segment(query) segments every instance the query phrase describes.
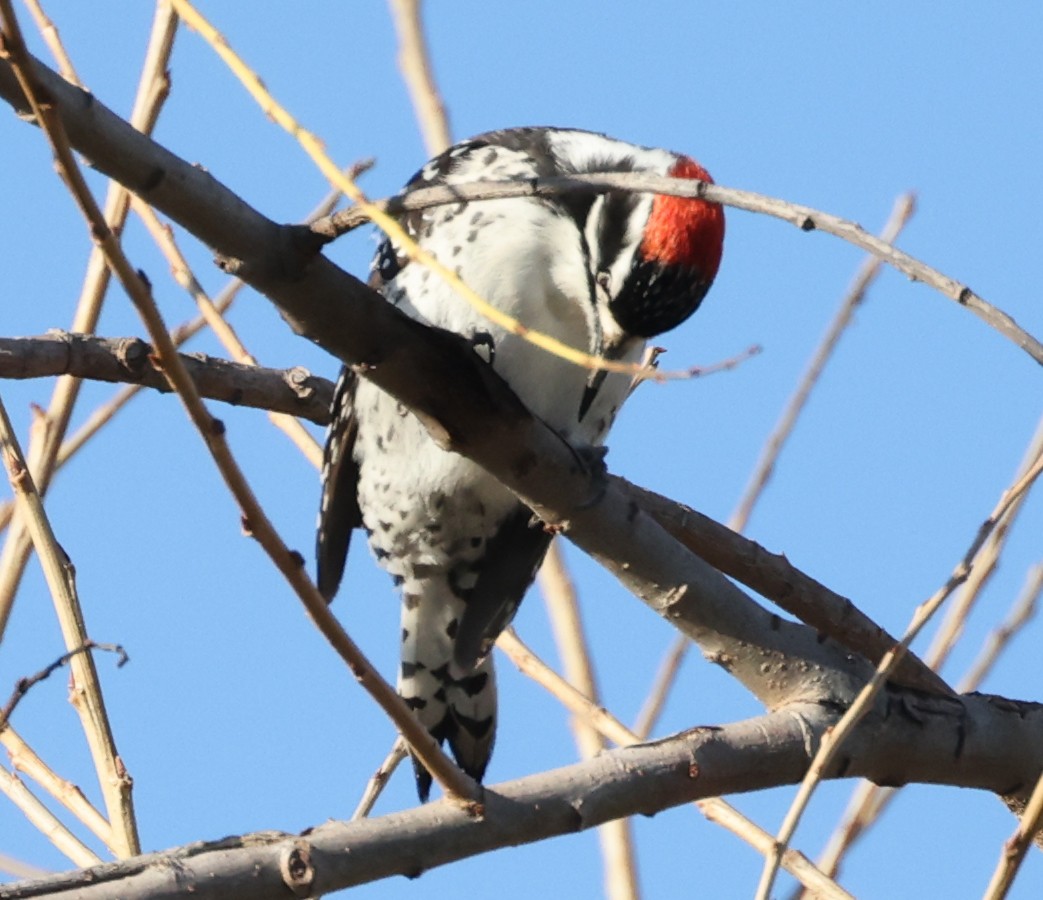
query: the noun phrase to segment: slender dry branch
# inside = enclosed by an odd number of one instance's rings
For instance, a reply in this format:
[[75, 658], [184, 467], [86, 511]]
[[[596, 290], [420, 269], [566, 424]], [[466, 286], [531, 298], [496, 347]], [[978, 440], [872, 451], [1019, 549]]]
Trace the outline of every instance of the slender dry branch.
[[[538, 583], [543, 594], [567, 682], [592, 703], [600, 705], [599, 693], [574, 587], [566, 569], [559, 542], [555, 540], [551, 544], [538, 575]], [[605, 896], [614, 900], [626, 900], [640, 896], [637, 874], [637, 863], [629, 821], [621, 818], [599, 827], [598, 834], [605, 865], [604, 880]], [[605, 749], [606, 744], [601, 734], [583, 718], [574, 717], [571, 723], [580, 758], [592, 758]]]
[[[855, 222], [809, 207], [753, 192], [702, 182], [631, 172], [527, 179], [523, 181], [483, 182], [423, 188], [372, 203], [380, 212], [389, 215], [446, 204], [521, 197], [547, 197], [575, 191], [597, 192], [614, 191], [649, 192], [704, 200], [781, 219], [805, 231], [821, 231], [842, 239], [872, 254], [913, 280], [921, 282], [968, 309], [1021, 348], [1039, 363], [1043, 365], [1043, 344], [1025, 331], [1007, 314], [988, 303], [965, 285], [867, 232]], [[351, 208], [313, 223], [311, 230], [327, 240], [356, 228], [367, 220], [366, 210]]]
[[118, 666], [124, 665], [128, 659], [126, 652], [120, 645], [99, 643], [89, 639], [83, 644], [63, 654], [43, 668], [32, 675], [19, 678], [8, 701], [0, 710], [0, 735], [8, 727], [11, 715], [18, 704], [31, 688], [49, 677], [60, 668], [68, 664], [73, 657], [94, 649], [117, 653], [119, 657]]
[[[137, 338], [106, 338], [58, 332], [52, 332], [44, 336], [28, 338], [0, 338], [0, 378], [18, 379], [70, 374], [78, 378], [104, 382], [130, 383], [169, 393], [171, 388], [151, 345]], [[299, 367], [282, 370], [265, 368], [196, 354], [180, 354], [180, 360], [201, 396], [226, 403], [296, 416], [322, 425], [328, 422], [332, 383]]]
[[983, 896], [983, 900], [1002, 900], [1006, 897], [1023, 862], [1029, 846], [1043, 823], [1043, 775], [1037, 782], [1023, 813], [1020, 817], [1019, 825], [1014, 834], [1005, 842], [996, 868]]
[[[996, 570], [1008, 536], [1024, 503], [1025, 494], [1013, 503], [995, 529], [982, 549], [975, 567], [953, 603], [948, 609], [925, 655], [926, 663], [939, 672], [963, 633], [964, 626], [986, 584]], [[1015, 477], [1020, 478], [1043, 453], [1043, 418], [1041, 418], [1019, 465]]]
[[37, 0], [23, 0], [44, 40], [59, 66], [59, 70], [65, 79], [80, 87], [84, 87], [62, 43], [58, 29]]
[[115, 853], [112, 827], [100, 812], [88, 801], [79, 787], [57, 775], [24, 740], [9, 723], [0, 734], [0, 744], [7, 750], [13, 769], [28, 776], [59, 802], [96, 835], [111, 851]]
[[[882, 257], [871, 254], [861, 265], [854, 280], [812, 356], [796, 389], [787, 402], [771, 434], [765, 443], [746, 488], [728, 522], [729, 527], [738, 532], [745, 531], [751, 513], [771, 477], [780, 454], [822, 373], [832, 356], [842, 336], [853, 320], [854, 315], [883, 266]], [[915, 195], [908, 193], [899, 197], [880, 235], [880, 240], [889, 246], [893, 244], [915, 211]]]
[[[83, 614], [76, 590], [74, 568], [64, 550], [59, 546], [46, 515], [4, 406], [0, 400], [0, 452], [11, 483], [20, 512], [43, 568], [67, 650], [73, 685], [71, 693], [72, 703], [80, 718], [97, 774], [110, 821], [117, 855], [127, 857], [140, 852], [132, 795], [132, 781], [117, 751], [92, 654], [81, 649], [94, 646], [87, 633]], [[9, 14], [9, 0], [0, 0], [0, 13]]]
[[433, 156], [439, 153], [451, 144], [451, 134], [446, 109], [434, 79], [421, 18], [421, 0], [389, 0], [399, 41], [399, 65], [408, 88], [428, 153]]
[[[75, 864], [82, 867], [95, 865], [101, 861], [99, 856], [75, 836], [25, 785], [18, 777], [0, 766], [0, 789], [15, 806], [19, 808], [36, 829], [42, 834], [61, 852]], [[0, 896], [4, 892], [0, 888]]]
[[1043, 563], [1038, 563], [1030, 569], [1024, 586], [1010, 612], [1001, 624], [988, 635], [979, 654], [959, 683], [958, 690], [962, 693], [977, 690], [988, 673], [994, 666], [1015, 635], [1022, 630], [1035, 614], [1043, 589]]
[[44, 869], [25, 863], [6, 854], [0, 853], [0, 872], [7, 872], [19, 878], [37, 878], [42, 877], [48, 874], [48, 870]]
[[367, 817], [370, 813], [376, 801], [386, 786], [391, 776], [400, 763], [408, 756], [408, 747], [400, 735], [395, 741], [387, 756], [370, 779], [351, 818], [353, 821]]
[[[480, 823], [446, 799], [387, 816], [350, 822], [325, 822], [298, 835], [263, 833], [190, 844], [175, 850], [6, 887], [5, 900], [46, 897], [82, 900], [144, 900], [149, 896], [191, 896], [200, 900], [223, 900], [231, 896], [249, 896], [253, 900], [284, 900], [288, 896], [316, 896], [397, 874], [416, 876], [426, 870], [487, 851], [573, 833], [625, 815], [649, 814], [696, 800], [795, 782], [808, 764], [808, 737], [819, 735], [834, 718], [817, 703], [805, 703], [747, 721], [691, 730], [653, 743], [606, 751], [597, 758], [486, 788]], [[1017, 704], [977, 695], [957, 701], [905, 692], [897, 701], [912, 704], [917, 716], [895, 714], [872, 721], [850, 747], [850, 776], [894, 777], [898, 760], [904, 777], [999, 790], [1020, 779], [1030, 783], [1038, 775], [1043, 733], [1043, 705]], [[962, 753], [954, 753], [953, 736], [960, 724], [968, 727]]]

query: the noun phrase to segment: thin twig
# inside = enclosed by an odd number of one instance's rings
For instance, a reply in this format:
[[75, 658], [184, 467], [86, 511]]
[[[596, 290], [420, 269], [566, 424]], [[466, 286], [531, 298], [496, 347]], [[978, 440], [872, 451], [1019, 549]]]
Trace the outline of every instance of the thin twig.
[[[302, 556], [286, 547], [257, 500], [228, 447], [222, 424], [211, 416], [200, 399], [175, 350], [143, 277], [132, 267], [105, 222], [75, 160], [55, 107], [41, 104], [28, 53], [17, 35], [9, 0], [0, 0], [12, 68], [54, 152], [56, 167], [91, 227], [91, 234], [104, 251], [105, 257], [144, 321], [157, 352], [158, 359], [212, 455], [222, 477], [243, 511], [243, 526], [259, 542], [297, 594], [320, 631], [349, 666], [354, 675], [398, 727], [416, 755], [450, 796], [471, 801], [478, 795], [478, 785], [452, 763], [409, 708], [380, 675], [336, 619], [304, 569]], [[184, 0], [173, 0], [180, 9]]]
[[58, 29], [37, 0], [23, 0], [47, 46], [59, 67], [59, 71], [66, 80], [80, 87], [85, 87], [79, 79], [78, 75], [62, 43]]
[[1034, 617], [1043, 587], [1043, 563], [1036, 563], [1029, 571], [1026, 583], [1010, 612], [1001, 624], [988, 635], [979, 654], [959, 683], [957, 690], [961, 693], [977, 690], [987, 674], [993, 667], [1013, 638]]
[[29, 777], [59, 802], [88, 828], [115, 854], [112, 826], [75, 784], [61, 777], [28, 745], [17, 731], [9, 724], [0, 734], [0, 744], [7, 750], [13, 769]]
[[1029, 846], [1043, 823], [1043, 774], [1035, 785], [1018, 827], [1012, 836], [1005, 842], [996, 868], [983, 896], [983, 900], [1002, 900], [1006, 897], [1023, 862]]
[[804, 231], [821, 231], [837, 237], [878, 257], [913, 280], [922, 282], [969, 310], [1029, 354], [1038, 363], [1043, 364], [1043, 344], [1023, 329], [1007, 314], [987, 302], [967, 286], [867, 232], [857, 223], [813, 208], [757, 193], [709, 183], [634, 172], [626, 172], [527, 179], [523, 181], [479, 182], [422, 188], [347, 210], [315, 223], [312, 230], [328, 240], [363, 224], [370, 209], [381, 215], [398, 215], [405, 211], [455, 203], [523, 197], [549, 197], [576, 191], [596, 192], [617, 191], [646, 192], [696, 199], [766, 215], [788, 222]]
[[[591, 701], [543, 662], [518, 637], [512, 628], [508, 628], [498, 638], [497, 645], [523, 673], [547, 690], [572, 713], [581, 718], [609, 740], [622, 747], [640, 743], [636, 735], [610, 713]], [[773, 836], [742, 815], [720, 798], [707, 798], [694, 803], [707, 818], [724, 826], [763, 854], [776, 842]], [[783, 857], [782, 866], [817, 894], [837, 900], [851, 896], [832, 880], [819, 871], [804, 855], [794, 850], [787, 850]]]
[[[599, 693], [586, 639], [574, 586], [566, 570], [559, 543], [556, 539], [551, 544], [538, 575], [538, 582], [544, 598], [566, 679], [582, 695], [596, 705], [600, 705]], [[605, 895], [616, 900], [639, 897], [636, 860], [629, 820], [617, 819], [599, 827], [598, 833], [605, 864]], [[571, 725], [581, 758], [593, 758], [607, 746], [602, 735], [583, 718], [573, 717]]]
[[82, 644], [63, 654], [43, 668], [32, 675], [19, 678], [8, 701], [0, 710], [0, 734], [6, 729], [15, 708], [32, 687], [48, 678], [58, 669], [68, 664], [76, 656], [94, 649], [117, 653], [119, 657], [117, 666], [123, 666], [128, 660], [126, 652], [121, 645], [101, 643], [88, 640]]
[[880, 662], [875, 673], [831, 732], [824, 737], [789, 809], [777, 836], [777, 850], [767, 857], [756, 895], [757, 900], [768, 900], [778, 868], [780, 854], [788, 844], [810, 800], [812, 794], [837, 756], [844, 742], [871, 707], [872, 703], [900, 658], [933, 615], [961, 584], [966, 581], [984, 544], [1014, 503], [1029, 489], [1043, 470], [1043, 453], [1030, 469], [1005, 490], [993, 511], [980, 527], [970, 546], [944, 585], [916, 609], [902, 641]]
[[386, 786], [391, 776], [395, 770], [408, 754], [408, 748], [402, 737], [398, 736], [387, 756], [371, 777], [353, 814], [351, 820], [356, 820], [367, 817]]
[[642, 740], [647, 739], [658, 722], [691, 644], [691, 640], [682, 633], [675, 636], [670, 646], [660, 662], [655, 679], [640, 710], [633, 726], [634, 733]]
[[[738, 532], [745, 531], [753, 508], [760, 498], [773, 472], [783, 446], [790, 437], [811, 393], [839, 343], [840, 339], [853, 320], [855, 312], [864, 300], [868, 290], [882, 269], [883, 261], [879, 256], [871, 255], [861, 264], [853, 283], [844, 297], [825, 334], [812, 356], [796, 389], [787, 402], [773, 430], [765, 444], [745, 490], [728, 522], [729, 527]], [[908, 192], [897, 199], [888, 220], [880, 234], [880, 240], [889, 245], [893, 244], [915, 211], [915, 196]]]
[[[80, 717], [103, 795], [109, 820], [112, 824], [117, 856], [126, 857], [140, 853], [140, 848], [132, 796], [132, 781], [117, 751], [92, 655], [77, 648], [93, 645], [86, 631], [84, 616], [76, 590], [74, 568], [64, 550], [59, 546], [46, 515], [4, 406], [0, 399], [0, 453], [14, 491], [21, 518], [25, 523], [43, 568], [67, 649], [73, 682], [72, 703]], [[6, 20], [8, 40], [11, 34], [10, 0], [0, 0], [0, 8]]]
[[44, 877], [51, 873], [47, 870], [21, 861], [6, 854], [0, 853], [0, 872], [6, 872], [20, 879], [34, 879]]
[[[948, 610], [925, 655], [925, 661], [934, 669], [940, 671], [963, 632], [964, 626], [985, 585], [996, 569], [1008, 535], [1024, 503], [1024, 495], [1010, 507], [983, 548], [975, 568]], [[1018, 467], [1016, 477], [1023, 475], [1043, 451], [1043, 417], [1041, 417], [1033, 437]]]
[[60, 851], [76, 865], [80, 867], [87, 867], [101, 862], [101, 858], [81, 841], [52, 813], [43, 804], [25, 785], [17, 776], [0, 766], [0, 789], [14, 805], [18, 807], [37, 830], [42, 834]]
[[428, 153], [433, 157], [451, 145], [451, 136], [446, 109], [435, 83], [421, 19], [421, 0], [388, 0], [399, 41], [399, 66], [409, 91]]

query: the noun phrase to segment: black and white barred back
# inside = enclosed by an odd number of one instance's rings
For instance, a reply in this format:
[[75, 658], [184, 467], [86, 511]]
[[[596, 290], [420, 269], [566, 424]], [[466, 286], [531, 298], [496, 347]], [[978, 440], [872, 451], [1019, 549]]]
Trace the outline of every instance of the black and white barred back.
[[[345, 367], [338, 382], [326, 446], [317, 545], [319, 590], [330, 600], [338, 590], [352, 529], [363, 527], [379, 564], [392, 576], [402, 595], [400, 693], [436, 739], [447, 741], [460, 767], [478, 780], [484, 775], [495, 737], [496, 695], [491, 645], [513, 617], [551, 539], [515, 497], [475, 463], [437, 447], [418, 420], [392, 398]], [[681, 324], [698, 306], [717, 273], [725, 228], [721, 207], [704, 201], [618, 192], [458, 203], [407, 213], [400, 218], [409, 235], [492, 304], [527, 325], [592, 354], [625, 361], [639, 361], [646, 339]], [[600, 445], [629, 389], [628, 375], [592, 373], [552, 356], [486, 320], [429, 269], [410, 261], [385, 238], [374, 259], [371, 283], [408, 316], [464, 335], [534, 413], [577, 445]], [[708, 174], [691, 159], [663, 150], [640, 147], [589, 132], [548, 128], [519, 128], [488, 133], [456, 145], [423, 166], [407, 188], [488, 180], [517, 180], [582, 173], [641, 171], [710, 181]], [[418, 792], [426, 800], [432, 782], [428, 773], [416, 764]]]

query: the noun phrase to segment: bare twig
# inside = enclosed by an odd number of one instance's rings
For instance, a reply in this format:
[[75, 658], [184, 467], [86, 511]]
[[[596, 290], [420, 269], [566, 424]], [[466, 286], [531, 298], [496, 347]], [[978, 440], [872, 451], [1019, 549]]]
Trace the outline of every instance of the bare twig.
[[1029, 846], [1043, 823], [1043, 775], [1037, 781], [1014, 834], [1005, 842], [996, 868], [983, 896], [983, 900], [1002, 900], [1006, 897], [1023, 862]]
[[[556, 539], [551, 544], [537, 577], [545, 602], [567, 681], [592, 703], [600, 705], [599, 694], [574, 588], [565, 566], [559, 543]], [[629, 820], [618, 819], [599, 827], [598, 833], [605, 864], [605, 895], [616, 900], [639, 897], [637, 866]], [[605, 741], [596, 729], [581, 718], [574, 717], [571, 724], [581, 758], [592, 758], [605, 748]]]
[[19, 678], [8, 701], [0, 710], [0, 734], [4, 731], [9, 723], [11, 715], [17, 705], [33, 686], [46, 679], [58, 669], [68, 664], [72, 658], [82, 653], [95, 649], [116, 653], [119, 657], [117, 665], [122, 666], [129, 660], [122, 646], [114, 644], [106, 644], [89, 640], [84, 643], [63, 654], [46, 666], [32, 675]]
[[395, 741], [388, 755], [371, 777], [351, 818], [355, 820], [367, 817], [370, 813], [376, 801], [386, 786], [391, 776], [395, 770], [408, 754], [408, 747], [400, 735]]
[[45, 12], [38, 0], [22, 0], [32, 16], [44, 40], [59, 66], [59, 70], [65, 79], [80, 87], [84, 87], [78, 76], [61, 40], [59, 32], [54, 23]]
[[6, 872], [18, 878], [39, 878], [48, 874], [47, 870], [25, 863], [6, 854], [0, 853], [0, 872]]
[[[975, 568], [948, 610], [925, 655], [925, 661], [934, 669], [940, 671], [963, 632], [964, 626], [984, 587], [994, 572], [1006, 543], [1007, 537], [1022, 507], [1025, 498], [1023, 494], [1010, 508], [991, 535], [983, 548]], [[1021, 477], [1043, 453], [1043, 419], [1042, 417], [1019, 465], [1016, 477]]]
[[100, 857], [80, 840], [40, 802], [16, 775], [0, 766], [0, 789], [23, 813], [40, 833], [77, 866], [86, 867], [102, 862]]
[[[805, 231], [821, 231], [839, 238], [874, 255], [915, 281], [920, 281], [968, 309], [1021, 348], [1039, 363], [1043, 365], [1043, 344], [1025, 331], [1007, 314], [987, 302], [965, 285], [867, 232], [855, 222], [809, 207], [760, 194], [708, 183], [640, 173], [628, 172], [527, 179], [523, 181], [482, 182], [425, 188], [370, 203], [370, 208], [381, 214], [397, 215], [405, 211], [454, 203], [522, 197], [546, 197], [574, 191], [598, 192], [613, 191], [649, 192], [703, 200], [781, 219]], [[314, 223], [313, 231], [328, 239], [364, 224], [367, 209], [358, 206]]]
[[421, 0], [388, 0], [399, 39], [399, 65], [408, 88], [427, 150], [432, 157], [447, 148], [452, 141], [446, 109], [434, 79], [421, 20]]
[[[751, 513], [771, 477], [779, 456], [823, 371], [875, 279], [882, 269], [883, 261], [879, 256], [871, 255], [861, 265], [852, 284], [829, 325], [825, 334], [812, 356], [796, 389], [791, 396], [764, 447], [745, 490], [728, 523], [734, 531], [745, 531]], [[908, 192], [897, 199], [891, 214], [880, 235], [880, 241], [889, 245], [893, 244], [915, 211], [915, 196]]]
[[660, 662], [655, 678], [635, 721], [632, 729], [641, 740], [647, 739], [660, 718], [683, 662], [691, 645], [690, 639], [685, 634], [677, 634]]
[[[66, 374], [101, 382], [127, 382], [166, 392], [170, 391], [169, 382], [158, 364], [151, 345], [137, 338], [106, 338], [51, 331], [46, 336], [26, 338], [0, 338], [0, 378], [32, 378]], [[332, 383], [299, 367], [282, 370], [266, 368], [193, 354], [181, 354], [180, 360], [202, 396], [234, 405], [266, 410], [304, 418], [322, 425], [328, 422]]]
[[[76, 590], [74, 570], [68, 557], [58, 544], [47, 518], [2, 401], [0, 401], [0, 451], [13, 488], [18, 506], [44, 570], [66, 646], [70, 655], [69, 662], [73, 679], [72, 703], [79, 715], [93, 760], [113, 831], [117, 855], [130, 856], [140, 852], [132, 795], [132, 782], [116, 749], [92, 655], [77, 649], [91, 644]], [[10, 37], [10, 0], [0, 0], [0, 5]]]
[[1025, 585], [1011, 610], [1003, 622], [987, 636], [985, 643], [978, 656], [960, 681], [957, 690], [961, 693], [977, 690], [987, 674], [993, 667], [1014, 636], [1034, 617], [1043, 587], [1043, 563], [1038, 563], [1030, 569]]
[[57, 775], [24, 740], [16, 730], [9, 724], [0, 734], [0, 744], [7, 750], [13, 769], [26, 775], [38, 784], [90, 829], [111, 851], [115, 853], [112, 827], [95, 806], [88, 801], [79, 787]]

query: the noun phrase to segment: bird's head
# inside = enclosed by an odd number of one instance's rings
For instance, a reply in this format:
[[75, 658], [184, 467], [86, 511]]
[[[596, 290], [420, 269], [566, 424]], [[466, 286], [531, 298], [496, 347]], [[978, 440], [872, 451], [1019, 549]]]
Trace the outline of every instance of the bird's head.
[[[606, 306], [615, 324], [627, 335], [650, 338], [677, 327], [697, 309], [716, 276], [721, 259], [725, 226], [722, 206], [705, 200], [662, 195], [604, 194], [593, 204], [587, 239], [598, 242], [596, 279], [601, 303]], [[713, 183], [709, 173], [693, 159], [678, 155], [663, 174]]]

